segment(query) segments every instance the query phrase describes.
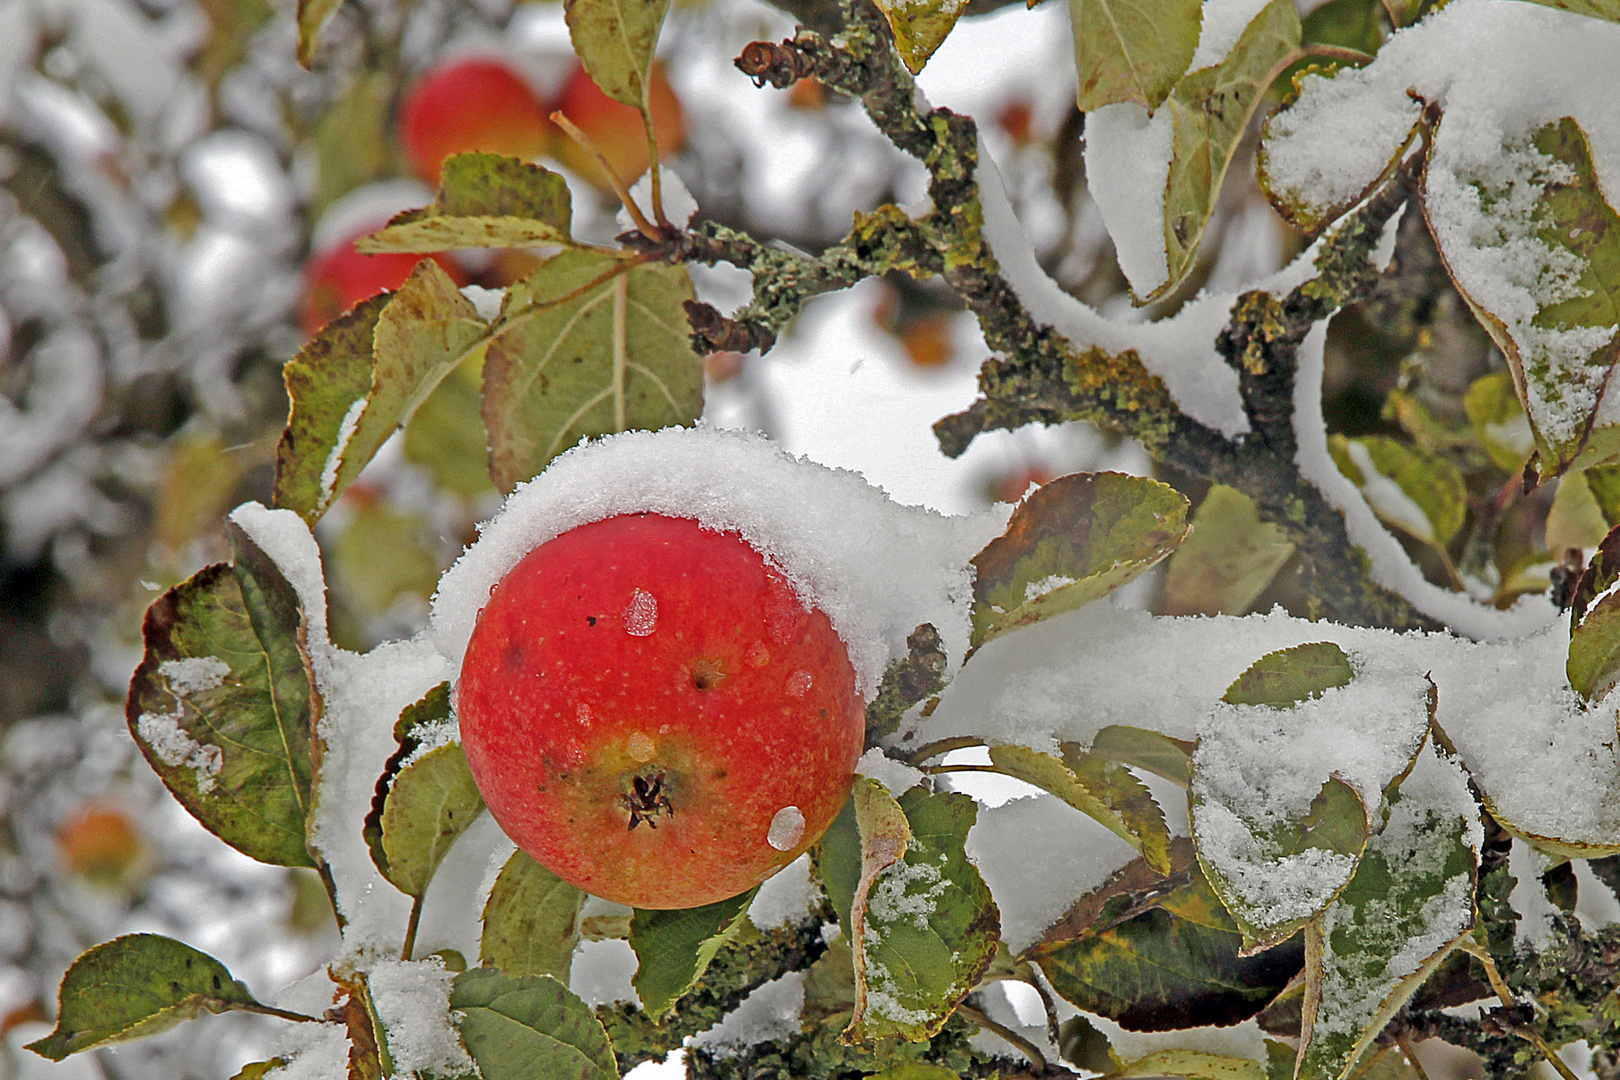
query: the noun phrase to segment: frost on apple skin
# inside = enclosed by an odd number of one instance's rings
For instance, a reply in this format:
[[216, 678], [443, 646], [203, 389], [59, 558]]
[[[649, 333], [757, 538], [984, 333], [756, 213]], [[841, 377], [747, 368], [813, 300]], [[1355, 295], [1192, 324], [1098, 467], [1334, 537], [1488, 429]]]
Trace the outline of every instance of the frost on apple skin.
[[583, 444], [556, 458], [540, 476], [520, 486], [441, 581], [432, 605], [428, 636], [452, 667], [459, 667], [478, 615], [493, 588], [530, 550], [572, 528], [619, 514], [649, 512], [695, 520], [716, 531], [736, 531], [788, 580], [798, 603], [823, 610], [848, 649], [861, 695], [870, 701], [890, 661], [907, 655], [906, 636], [924, 621], [934, 623], [954, 658], [965, 654], [970, 631], [971, 557], [1004, 528], [1008, 507], [972, 517], [947, 517], [923, 508], [899, 505], [856, 474], [792, 457], [761, 435], [701, 426], [622, 434]]

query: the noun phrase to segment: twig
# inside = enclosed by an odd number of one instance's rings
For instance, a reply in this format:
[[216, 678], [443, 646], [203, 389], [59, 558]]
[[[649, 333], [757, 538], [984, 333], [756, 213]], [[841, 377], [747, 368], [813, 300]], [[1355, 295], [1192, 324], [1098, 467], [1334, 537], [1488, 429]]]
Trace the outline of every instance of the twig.
[[[658, 242], [662, 240], [662, 232], [649, 221], [630, 195], [622, 179], [612, 167], [599, 147], [565, 115], [559, 111], [551, 113], [549, 119], [555, 123], [595, 160], [628, 213], [639, 232], [651, 241]], [[656, 160], [653, 165], [655, 185], [657, 164]]]

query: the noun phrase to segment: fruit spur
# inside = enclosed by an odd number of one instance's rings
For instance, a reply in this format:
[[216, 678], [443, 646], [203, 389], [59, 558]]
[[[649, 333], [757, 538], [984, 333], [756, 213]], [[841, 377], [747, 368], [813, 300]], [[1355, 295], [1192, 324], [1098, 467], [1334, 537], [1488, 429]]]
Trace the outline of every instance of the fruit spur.
[[456, 699], [463, 744], [476, 781], [497, 823], [516, 844], [559, 877], [598, 897], [640, 908], [688, 908], [724, 899], [753, 887], [804, 853], [827, 829], [847, 799], [864, 739], [864, 707], [848, 652], [825, 612], [803, 604], [786, 578], [735, 532], [713, 531], [693, 519], [629, 512], [575, 527], [534, 547], [494, 587], [474, 626], [462, 666]]

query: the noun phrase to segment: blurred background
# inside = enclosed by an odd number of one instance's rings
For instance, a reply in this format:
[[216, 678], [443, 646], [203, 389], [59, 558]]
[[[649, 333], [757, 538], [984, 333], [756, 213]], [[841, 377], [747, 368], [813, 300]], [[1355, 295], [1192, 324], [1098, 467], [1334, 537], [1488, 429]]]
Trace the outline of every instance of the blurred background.
[[[214, 954], [263, 998], [316, 968], [336, 940], [323, 892], [311, 873], [257, 865], [192, 823], [144, 765], [124, 726], [123, 697], [140, 652], [141, 612], [164, 590], [225, 554], [221, 515], [245, 499], [269, 500], [275, 444], [287, 410], [279, 369], [314, 329], [358, 300], [403, 281], [414, 257], [355, 255], [352, 240], [430, 198], [439, 159], [475, 147], [542, 159], [570, 179], [578, 234], [610, 241], [617, 204], [588, 160], [544, 118], [561, 108], [631, 177], [647, 167], [639, 117], [602, 97], [572, 57], [560, 3], [505, 0], [351, 0], [336, 13], [311, 71], [298, 66], [293, 6], [283, 0], [0, 0], [0, 1036], [0, 1077], [225, 1077], [269, 1052], [269, 1021], [235, 1014], [52, 1065], [18, 1048], [45, 1033], [62, 970], [86, 947], [126, 931], [162, 931]], [[1150, 470], [1140, 448], [1081, 424], [983, 436], [955, 462], [940, 455], [928, 426], [971, 403], [985, 347], [972, 320], [939, 283], [876, 279], [812, 303], [770, 355], [707, 357], [708, 420], [767, 431], [792, 452], [860, 472], [899, 500], [958, 515], [1019, 498], [1030, 484], [1082, 469]], [[858, 105], [808, 80], [787, 90], [757, 89], [731, 63], [748, 41], [791, 36], [796, 19], [826, 27], [828, 4], [677, 0], [663, 35], [653, 95], [663, 159], [693, 193], [701, 215], [813, 253], [841, 238], [855, 211], [924, 199], [926, 174], [879, 135]], [[1198, 271], [1182, 291], [1146, 310], [1133, 307], [1085, 183], [1066, 8], [976, 3], [919, 79], [930, 100], [976, 116], [1044, 266], [1066, 289], [1119, 320], [1158, 317], [1203, 288], [1228, 292], [1278, 267], [1302, 246], [1257, 194], [1250, 141], [1232, 171]], [[475, 369], [451, 375], [320, 525], [336, 641], [355, 650], [417, 630], [436, 580], [499, 500], [485, 472]], [[1422, 228], [1407, 228], [1400, 253], [1420, 274], [1412, 295], [1340, 317], [1330, 359], [1328, 416], [1349, 434], [1402, 429], [1386, 404], [1397, 391], [1443, 418], [1494, 360], [1436, 265]], [[443, 264], [481, 302], [538, 263], [533, 251], [446, 254]], [[1381, 37], [1373, 3], [1341, 0], [1314, 9], [1318, 35]], [[749, 298], [746, 274], [693, 267], [699, 294], [727, 312]], [[1247, 607], [1297, 606], [1285, 561]], [[1148, 578], [1136, 602], [1165, 605]], [[1200, 499], [1200, 484], [1166, 476]]]

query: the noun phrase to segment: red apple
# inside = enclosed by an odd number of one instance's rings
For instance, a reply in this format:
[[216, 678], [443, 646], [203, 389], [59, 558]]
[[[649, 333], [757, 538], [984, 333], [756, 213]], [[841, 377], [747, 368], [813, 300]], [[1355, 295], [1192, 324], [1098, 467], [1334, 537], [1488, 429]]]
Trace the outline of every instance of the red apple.
[[[423, 256], [412, 253], [363, 254], [355, 250], [354, 241], [387, 223], [381, 220], [371, 227], [358, 230], [314, 257], [306, 266], [300, 312], [301, 325], [307, 335], [312, 335], [338, 315], [380, 292], [399, 289]], [[432, 256], [459, 285], [465, 283], [465, 273], [453, 259], [443, 254]]]
[[501, 59], [486, 56], [449, 61], [430, 70], [410, 88], [400, 108], [397, 133], [415, 176], [436, 185], [443, 159], [458, 153], [483, 151], [529, 159], [539, 157], [546, 151], [556, 133], [548, 118], [549, 110], [526, 81]]
[[146, 858], [145, 844], [139, 831], [129, 815], [122, 808], [97, 802], [86, 802], [56, 828], [56, 841], [64, 862], [72, 874], [97, 883], [110, 884], [122, 882], [137, 871]]
[[709, 531], [693, 520], [630, 513], [575, 528], [533, 549], [494, 589], [474, 628], [461, 670], [457, 699], [463, 745], [475, 780], [496, 820], [516, 844], [564, 880], [605, 899], [641, 908], [688, 908], [733, 896], [764, 880], [808, 849], [831, 824], [848, 796], [864, 737], [864, 710], [846, 648], [823, 611], [803, 607], [785, 578], [736, 533]]
[[[645, 128], [639, 111], [607, 97], [581, 65], [576, 63], [556, 102], [556, 109], [569, 118], [604, 154], [617, 176], [628, 185], [648, 169], [648, 158]], [[677, 154], [685, 144], [685, 124], [680, 104], [661, 65], [653, 64], [648, 83], [648, 98], [661, 159]], [[558, 138], [553, 151], [564, 166], [602, 188], [609, 187], [596, 162], [569, 138]]]

